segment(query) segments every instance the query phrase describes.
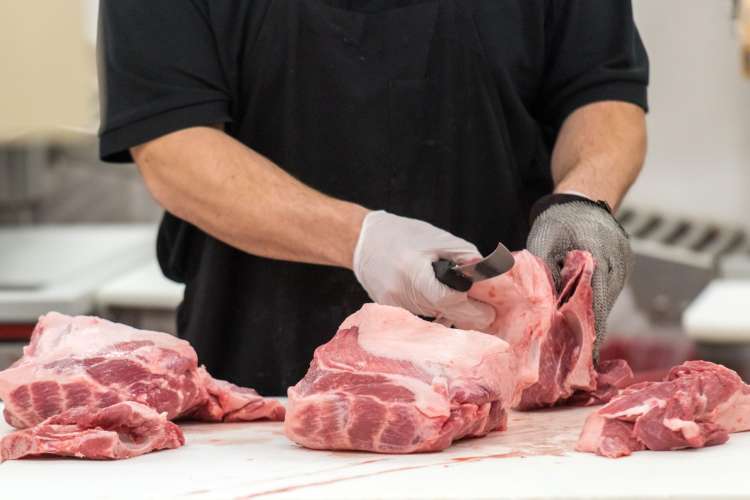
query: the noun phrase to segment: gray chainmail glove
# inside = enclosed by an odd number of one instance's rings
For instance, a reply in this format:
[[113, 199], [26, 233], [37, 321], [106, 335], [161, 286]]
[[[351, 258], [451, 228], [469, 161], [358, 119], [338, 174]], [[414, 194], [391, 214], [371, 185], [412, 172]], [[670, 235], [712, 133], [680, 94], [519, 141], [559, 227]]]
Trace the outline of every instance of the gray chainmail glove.
[[551, 195], [540, 200], [532, 211], [532, 226], [527, 242], [528, 250], [544, 260], [550, 268], [558, 291], [561, 283], [560, 273], [566, 254], [572, 250], [584, 250], [592, 253], [596, 265], [592, 280], [596, 335], [594, 355], [598, 362], [599, 347], [605, 336], [607, 318], [615, 301], [622, 289], [632, 266], [633, 258], [628, 236], [607, 208], [587, 199], [573, 195]]

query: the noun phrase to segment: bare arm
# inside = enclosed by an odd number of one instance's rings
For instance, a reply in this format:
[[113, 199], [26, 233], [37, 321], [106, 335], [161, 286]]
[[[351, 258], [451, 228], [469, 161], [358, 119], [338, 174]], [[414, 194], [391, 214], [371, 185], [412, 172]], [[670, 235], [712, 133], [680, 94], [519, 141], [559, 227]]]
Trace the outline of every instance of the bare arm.
[[640, 107], [624, 102], [605, 101], [586, 105], [573, 112], [564, 122], [553, 151], [552, 160], [552, 173], [555, 185], [555, 192], [577, 192], [595, 200], [605, 200], [615, 209], [640, 172], [644, 161], [646, 149], [646, 135], [645, 114]]
[[195, 225], [223, 242], [249, 253], [270, 258], [351, 268], [354, 249], [367, 210], [358, 205], [329, 197], [301, 183], [273, 163], [216, 128], [198, 127], [172, 133], [131, 149], [132, 154], [152, 195], [169, 212]]

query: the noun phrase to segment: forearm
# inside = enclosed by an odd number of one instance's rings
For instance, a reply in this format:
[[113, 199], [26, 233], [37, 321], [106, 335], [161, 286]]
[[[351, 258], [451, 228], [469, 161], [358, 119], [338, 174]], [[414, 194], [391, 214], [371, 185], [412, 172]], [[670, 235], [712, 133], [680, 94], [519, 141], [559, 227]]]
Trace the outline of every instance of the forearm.
[[571, 114], [563, 124], [552, 154], [552, 173], [556, 192], [576, 192], [593, 199], [606, 201], [614, 208], [618, 207], [622, 199], [641, 171], [646, 151], [646, 134], [645, 115], [642, 109], [629, 103], [608, 101], [595, 103], [580, 108]]
[[241, 144], [220, 130], [204, 127], [181, 130], [135, 148], [131, 151], [151, 193], [165, 209], [225, 243], [252, 254], [270, 258], [351, 268], [353, 251], [367, 210], [355, 204], [329, 197], [299, 182], [269, 160]]

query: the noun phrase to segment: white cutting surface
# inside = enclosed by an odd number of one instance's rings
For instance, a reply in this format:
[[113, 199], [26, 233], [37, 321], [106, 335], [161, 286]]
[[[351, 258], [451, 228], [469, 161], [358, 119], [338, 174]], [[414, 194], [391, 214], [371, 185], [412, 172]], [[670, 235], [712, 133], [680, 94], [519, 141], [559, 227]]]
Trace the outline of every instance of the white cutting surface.
[[[750, 433], [733, 435], [726, 445], [696, 450], [673, 452], [639, 452], [630, 457], [614, 460], [571, 451], [584, 418], [592, 409], [559, 410], [511, 415], [510, 430], [474, 440], [465, 440], [440, 453], [402, 456], [303, 450], [285, 439], [280, 423], [214, 424], [185, 424], [187, 443], [184, 447], [122, 461], [100, 462], [53, 458], [10, 461], [0, 465], [0, 498], [124, 498], [175, 498], [198, 499], [230, 498], [391, 499], [541, 498], [666, 499], [750, 498], [747, 464], [750, 457]], [[2, 423], [1, 433], [10, 430]]]

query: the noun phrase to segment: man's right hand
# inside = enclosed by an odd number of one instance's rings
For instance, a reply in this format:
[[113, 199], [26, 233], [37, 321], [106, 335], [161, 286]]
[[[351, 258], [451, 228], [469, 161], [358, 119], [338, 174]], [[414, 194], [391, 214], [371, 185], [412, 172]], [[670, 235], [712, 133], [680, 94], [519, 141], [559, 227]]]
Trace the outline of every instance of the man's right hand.
[[397, 216], [383, 211], [370, 212], [365, 218], [353, 256], [353, 269], [356, 276], [373, 301], [382, 304], [402, 307], [416, 314], [429, 317], [477, 330], [484, 330], [495, 320], [495, 312], [491, 306], [468, 298], [467, 294], [453, 290], [439, 282], [435, 276], [432, 263], [440, 259], [447, 259], [460, 264], [482, 257], [474, 245], [445, 231], [420, 220]]

